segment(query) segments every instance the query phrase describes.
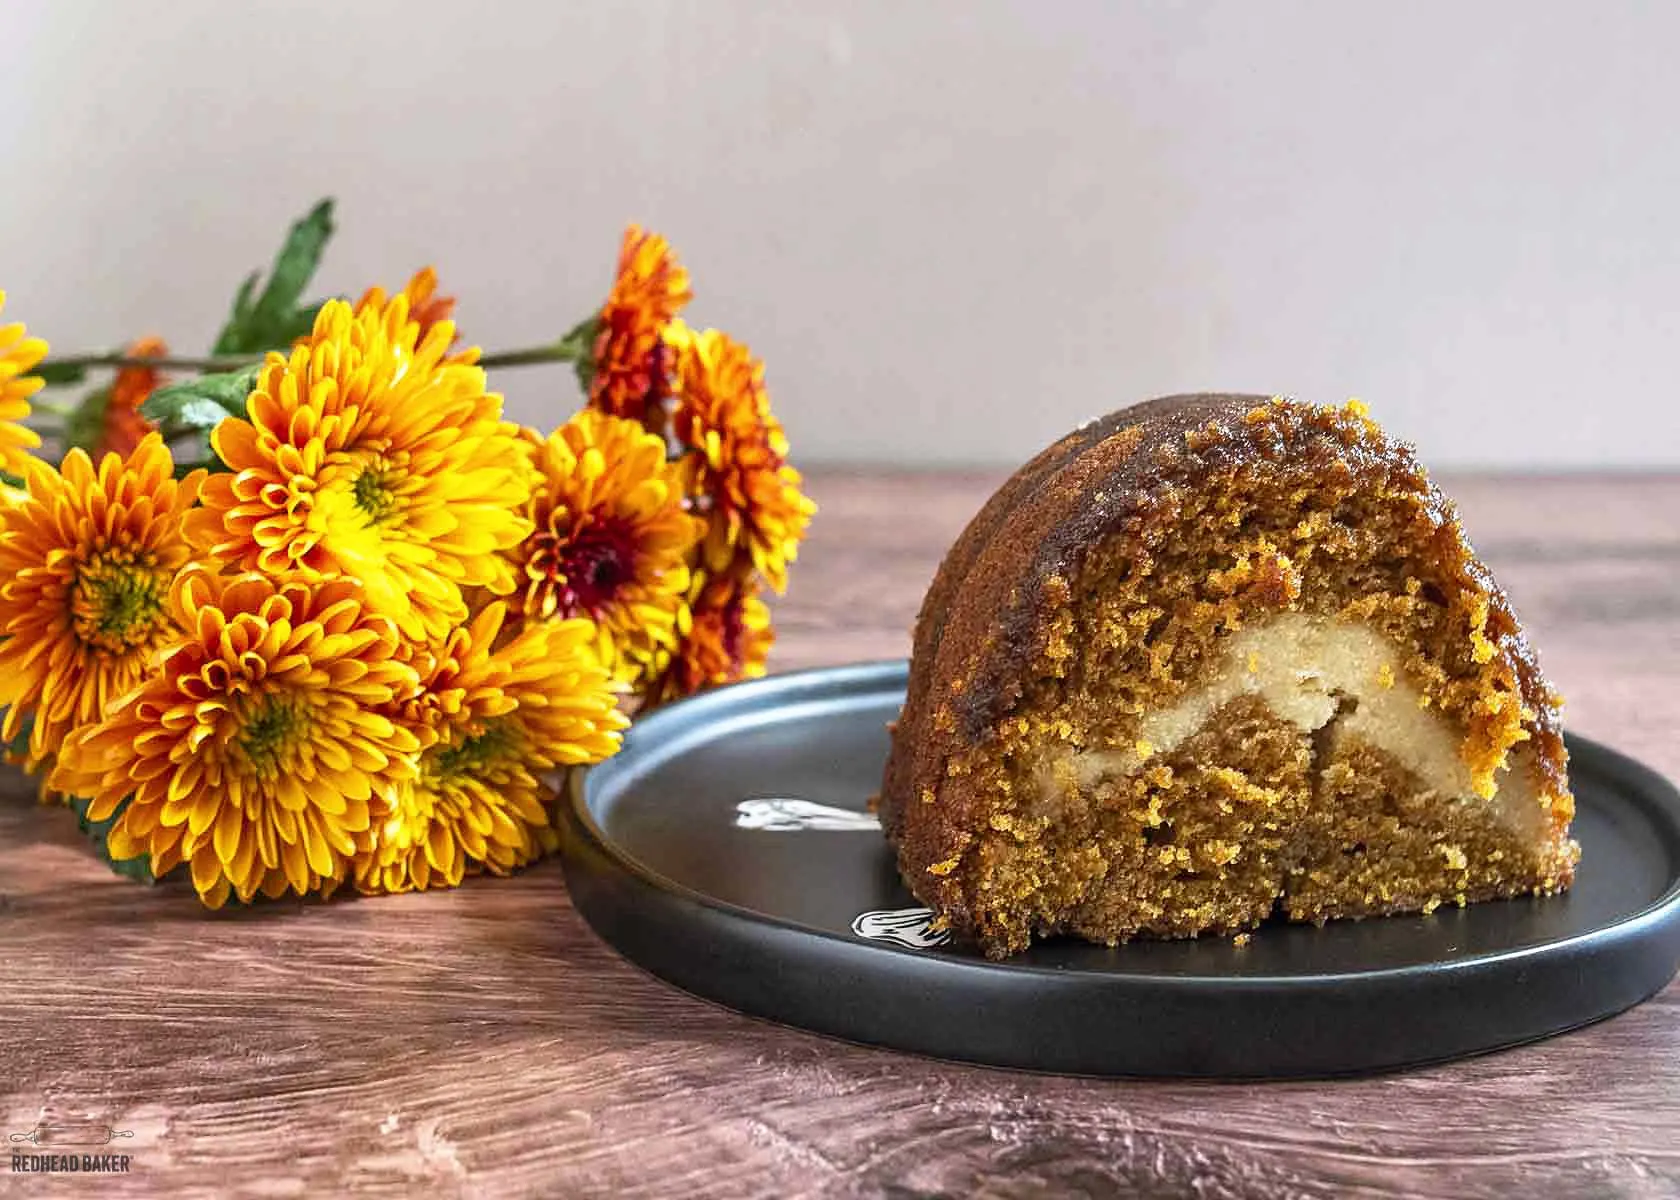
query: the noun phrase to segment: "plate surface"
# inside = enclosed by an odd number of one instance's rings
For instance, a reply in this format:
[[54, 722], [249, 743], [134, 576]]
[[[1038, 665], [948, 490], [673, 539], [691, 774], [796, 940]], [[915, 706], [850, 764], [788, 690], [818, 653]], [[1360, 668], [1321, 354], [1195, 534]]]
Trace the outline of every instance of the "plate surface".
[[1228, 939], [1139, 941], [1111, 949], [1068, 939], [1045, 942], [1004, 963], [990, 963], [972, 949], [940, 941], [899, 879], [893, 855], [866, 807], [879, 783], [906, 676], [903, 662], [801, 672], [721, 689], [638, 719], [617, 758], [574, 777], [564, 809], [566, 875], [576, 907], [604, 939], [641, 967], [689, 991], [756, 1015], [849, 1040], [980, 1063], [1068, 1073], [1246, 1077], [1344, 1074], [1446, 1059], [1536, 1039], [1617, 1013], [1662, 988], [1680, 964], [1680, 792], [1646, 767], [1584, 738], [1569, 737], [1583, 857], [1575, 886], [1566, 896], [1491, 902], [1437, 913], [1306, 926], [1268, 922], [1241, 948]]

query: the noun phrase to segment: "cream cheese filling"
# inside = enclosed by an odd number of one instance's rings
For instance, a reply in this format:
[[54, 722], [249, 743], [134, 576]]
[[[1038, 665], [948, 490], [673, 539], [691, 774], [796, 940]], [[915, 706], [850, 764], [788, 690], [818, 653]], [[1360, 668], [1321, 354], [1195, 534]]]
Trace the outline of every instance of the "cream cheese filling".
[[1225, 705], [1242, 696], [1257, 695], [1276, 716], [1311, 734], [1336, 720], [1335, 738], [1359, 738], [1398, 761], [1427, 787], [1468, 804], [1488, 804], [1509, 826], [1545, 837], [1545, 815], [1532, 753], [1519, 746], [1498, 778], [1496, 795], [1488, 802], [1475, 794], [1470, 773], [1459, 753], [1459, 735], [1451, 722], [1424, 704], [1422, 694], [1403, 674], [1401, 652], [1387, 636], [1365, 624], [1296, 613], [1283, 613], [1240, 630], [1228, 640], [1224, 654], [1201, 684], [1170, 705], [1147, 713], [1141, 718], [1135, 747], [1077, 753], [1073, 762], [1080, 785], [1088, 787], [1102, 777], [1133, 774], [1152, 758], [1171, 751], [1203, 727]]

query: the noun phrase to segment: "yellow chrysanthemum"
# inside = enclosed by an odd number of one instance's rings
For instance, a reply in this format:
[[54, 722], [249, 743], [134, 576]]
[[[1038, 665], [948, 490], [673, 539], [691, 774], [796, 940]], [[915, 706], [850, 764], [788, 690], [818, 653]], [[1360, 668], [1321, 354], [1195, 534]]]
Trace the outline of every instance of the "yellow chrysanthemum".
[[650, 705], [676, 700], [709, 687], [763, 676], [774, 635], [769, 611], [759, 594], [757, 581], [751, 577], [700, 578], [692, 591], [687, 631], [668, 660], [662, 662], [659, 675], [649, 686], [645, 697]]
[[664, 424], [663, 401], [670, 395], [663, 333], [692, 297], [688, 273], [676, 259], [666, 239], [631, 224], [624, 233], [615, 282], [599, 315], [592, 355], [589, 404], [600, 411], [638, 421], [652, 431], [662, 432]]
[[788, 446], [781, 426], [772, 413], [763, 380], [764, 366], [746, 347], [717, 330], [695, 331], [676, 321], [665, 335], [675, 354], [677, 400], [673, 418], [674, 434], [688, 450], [682, 461], [688, 492], [709, 521], [701, 561], [712, 575], [736, 574], [744, 564], [760, 571], [776, 592], [785, 590], [787, 565], [793, 561], [816, 506], [801, 492], [801, 475], [787, 463]]
[[616, 707], [615, 688], [592, 650], [593, 632], [588, 621], [572, 620], [528, 626], [498, 650], [506, 606], [493, 602], [466, 628], [455, 630], [440, 647], [424, 652], [420, 695], [401, 709], [401, 718], [422, 730], [429, 745], [420, 758], [418, 776], [379, 831], [374, 847], [356, 860], [356, 884], [364, 891], [400, 891], [458, 884], [469, 869], [504, 875], [555, 847], [549, 814], [553, 793], [541, 776], [557, 767], [596, 762], [616, 752], [626, 719]]
[[211, 476], [203, 491], [204, 507], [188, 516], [186, 532], [195, 546], [219, 562], [280, 577], [298, 571], [310, 580], [349, 575], [362, 580], [373, 608], [390, 615], [410, 638], [440, 637], [467, 615], [460, 588], [482, 585], [501, 595], [513, 588], [512, 570], [499, 553], [516, 545], [531, 528], [521, 513], [529, 494], [528, 462], [511, 426], [501, 420], [501, 396], [485, 391], [483, 370], [447, 355], [454, 325], [440, 320], [420, 342], [403, 295], [383, 306], [355, 310], [337, 300], [323, 307], [310, 337], [285, 356], [271, 353], [246, 406], [249, 420], [225, 419], [213, 433], [213, 446], [232, 471]]
[[511, 555], [518, 578], [517, 602], [527, 621], [586, 616], [596, 622], [598, 654], [618, 679], [632, 683], [643, 677], [654, 658], [674, 645], [677, 621], [690, 580], [686, 560], [705, 526], [685, 512], [682, 485], [667, 458], [665, 443], [633, 422], [585, 408], [533, 450], [539, 481], [526, 512], [535, 530]]
[[[435, 268], [427, 266], [415, 273], [408, 282], [402, 292], [408, 303], [409, 320], [417, 326], [417, 344], [425, 341], [432, 327], [443, 321], [452, 321], [456, 302], [454, 296], [437, 295], [438, 280]], [[356, 303], [357, 312], [367, 309], [383, 310], [389, 305], [389, 299], [383, 288], [371, 287]], [[475, 348], [471, 353], [476, 360], [477, 352]]]
[[[28, 336], [23, 323], [0, 325], [0, 469], [16, 476], [22, 476], [32, 451], [41, 445], [40, 436], [23, 424], [31, 412], [30, 398], [44, 386], [42, 380], [29, 374], [48, 353], [48, 345], [43, 339]], [[0, 289], [0, 309], [4, 309], [6, 294]]]
[[57, 470], [36, 459], [27, 460], [25, 497], [0, 509], [0, 702], [9, 705], [0, 737], [14, 739], [25, 716], [34, 715], [28, 758], [33, 766], [49, 756], [73, 729], [98, 719], [108, 703], [137, 684], [154, 653], [175, 630], [164, 605], [173, 579], [190, 555], [181, 530], [183, 514], [194, 502], [205, 474], [201, 471], [176, 482], [171, 453], [156, 434], [146, 437], [129, 458], [107, 454], [96, 469], [86, 453], [73, 449]]
[[352, 855], [372, 842], [370, 830], [391, 811], [414, 774], [420, 739], [386, 713], [412, 696], [419, 683], [395, 624], [370, 609], [354, 580], [276, 581], [255, 573], [223, 578], [195, 565], [181, 572], [170, 594], [171, 613], [182, 631], [139, 685], [118, 701], [98, 724], [85, 728], [66, 743], [50, 782], [57, 791], [90, 799], [90, 820], [119, 816], [107, 837], [110, 853], [119, 860], [147, 855], [157, 876], [186, 861], [195, 888], [207, 906], [220, 907], [228, 898], [330, 890], [346, 877]]

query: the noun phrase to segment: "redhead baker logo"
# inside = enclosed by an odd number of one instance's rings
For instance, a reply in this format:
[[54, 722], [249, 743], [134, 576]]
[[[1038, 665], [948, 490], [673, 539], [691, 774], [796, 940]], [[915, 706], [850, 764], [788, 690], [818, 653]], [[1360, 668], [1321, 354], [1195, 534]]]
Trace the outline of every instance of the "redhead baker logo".
[[[129, 1173], [133, 1156], [118, 1151], [124, 1140], [134, 1137], [134, 1132], [99, 1123], [54, 1121], [40, 1123], [28, 1130], [10, 1133], [10, 1170], [14, 1173], [66, 1174], [98, 1174]], [[22, 1151], [23, 1144], [35, 1147], [33, 1151]]]

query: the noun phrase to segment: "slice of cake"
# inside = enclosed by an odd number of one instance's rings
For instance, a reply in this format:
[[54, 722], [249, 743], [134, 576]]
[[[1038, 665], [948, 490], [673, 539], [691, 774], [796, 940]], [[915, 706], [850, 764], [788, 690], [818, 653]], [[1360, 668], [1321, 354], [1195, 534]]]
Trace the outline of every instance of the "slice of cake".
[[912, 893], [994, 958], [1023, 950], [1033, 937], [1067, 933], [1102, 942], [1244, 931], [1276, 912], [1300, 921], [1407, 912], [1568, 887], [1577, 853], [1557, 705], [1504, 595], [1469, 547], [1455, 512], [1404, 445], [1388, 439], [1355, 402], [1337, 410], [1258, 396], [1198, 395], [1160, 399], [1102, 418], [1044, 451], [998, 490], [946, 556], [918, 617], [906, 705], [895, 727], [880, 816]]

